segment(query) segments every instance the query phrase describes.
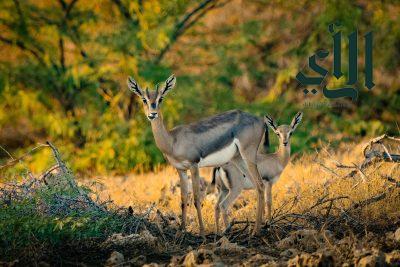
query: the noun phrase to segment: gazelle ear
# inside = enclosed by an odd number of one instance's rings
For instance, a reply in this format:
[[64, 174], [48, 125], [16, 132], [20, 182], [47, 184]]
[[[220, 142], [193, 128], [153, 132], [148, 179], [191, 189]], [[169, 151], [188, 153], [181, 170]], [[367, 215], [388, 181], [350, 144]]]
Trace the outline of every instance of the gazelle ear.
[[292, 129], [293, 132], [297, 127], [301, 121], [302, 119], [303, 114], [302, 112], [298, 112], [292, 120], [292, 121], [290, 125]]
[[134, 93], [140, 97], [144, 98], [143, 97], [143, 92], [136, 81], [131, 77], [129, 75], [127, 83], [128, 84], [128, 88]]
[[176, 83], [176, 78], [173, 74], [165, 81], [165, 85], [164, 87], [161, 91], [161, 97], [165, 96], [175, 85]]
[[274, 132], [278, 129], [277, 128], [276, 124], [273, 118], [268, 115], [265, 115], [264, 120], [264, 121]]

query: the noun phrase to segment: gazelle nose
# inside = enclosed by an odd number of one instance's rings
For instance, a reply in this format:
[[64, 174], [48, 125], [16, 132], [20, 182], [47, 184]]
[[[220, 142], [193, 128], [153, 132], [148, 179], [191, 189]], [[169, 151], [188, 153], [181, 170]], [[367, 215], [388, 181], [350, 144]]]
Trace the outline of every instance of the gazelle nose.
[[151, 121], [152, 120], [155, 119], [158, 115], [158, 113], [154, 112], [153, 112], [149, 114], [148, 117]]
[[287, 146], [288, 144], [288, 142], [283, 142], [284, 146]]

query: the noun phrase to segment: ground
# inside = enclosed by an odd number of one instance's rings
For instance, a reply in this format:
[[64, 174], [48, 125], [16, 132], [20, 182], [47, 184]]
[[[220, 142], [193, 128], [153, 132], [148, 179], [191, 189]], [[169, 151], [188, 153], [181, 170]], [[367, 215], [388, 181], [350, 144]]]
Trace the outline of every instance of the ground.
[[[193, 266], [199, 264], [259, 266], [263, 264], [277, 266], [322, 266], [355, 265], [359, 266], [400, 265], [400, 164], [386, 160], [376, 160], [369, 164], [361, 164], [364, 160], [362, 145], [354, 144], [333, 149], [327, 146], [311, 154], [293, 155], [281, 178], [273, 187], [273, 220], [267, 221], [258, 236], [251, 236], [256, 206], [254, 191], [246, 191], [240, 196], [231, 209], [230, 217], [235, 223], [224, 235], [215, 235], [214, 216], [215, 192], [204, 197], [202, 209], [206, 230], [206, 240], [198, 236], [198, 225], [193, 204], [189, 210], [188, 226], [185, 233], [180, 230], [180, 192], [176, 170], [164, 165], [152, 173], [83, 178], [77, 178], [59, 161], [58, 170], [28, 179], [24, 182], [2, 186], [0, 197], [2, 221], [0, 225], [2, 250], [0, 260], [5, 265], [45, 264], [56, 265], [83, 265], [136, 266], [148, 264]], [[211, 169], [202, 169], [201, 175], [208, 183], [211, 178]], [[390, 150], [399, 148], [388, 146]]]
[[[256, 200], [254, 191], [247, 191], [242, 194], [232, 207], [230, 217], [237, 222], [227, 235], [227, 242], [238, 243], [240, 254], [219, 254], [218, 259], [225, 263], [236, 264], [254, 261], [255, 265], [268, 262], [282, 263], [291, 258], [292, 262], [311, 261], [313, 256], [315, 262], [324, 261], [351, 264], [371, 254], [384, 257], [382, 250], [387, 253], [399, 248], [399, 244], [394, 241], [394, 232], [400, 225], [400, 212], [398, 208], [400, 201], [398, 186], [400, 174], [399, 164], [388, 162], [378, 162], [361, 171], [350, 167], [363, 162], [362, 145], [353, 144], [344, 146], [336, 150], [326, 147], [319, 152], [300, 156], [294, 155], [283, 173], [281, 179], [273, 186], [273, 218], [271, 222], [267, 222], [260, 237], [254, 239], [249, 235], [255, 215]], [[171, 167], [164, 167], [153, 173], [115, 177], [99, 177], [97, 189], [103, 197], [108, 197], [120, 206], [132, 206], [134, 210], [144, 211], [153, 208], [148, 217], [150, 221], [168, 218], [168, 224], [178, 228], [180, 209], [180, 195], [177, 172]], [[219, 248], [220, 236], [215, 236], [214, 215], [215, 193], [205, 197], [202, 210], [209, 243], [199, 246], [213, 252]], [[194, 235], [198, 232], [197, 216], [193, 204], [189, 212], [189, 225], [187, 230]], [[211, 178], [211, 169], [203, 169], [200, 174], [208, 182]], [[348, 252], [347, 256], [339, 255], [344, 250]]]

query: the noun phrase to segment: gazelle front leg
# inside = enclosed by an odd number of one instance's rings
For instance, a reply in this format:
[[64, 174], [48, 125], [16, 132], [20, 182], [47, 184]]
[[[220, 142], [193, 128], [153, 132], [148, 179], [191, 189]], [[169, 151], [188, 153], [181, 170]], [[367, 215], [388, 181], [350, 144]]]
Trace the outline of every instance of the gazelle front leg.
[[265, 185], [265, 190], [266, 208], [266, 214], [267, 220], [271, 220], [272, 216], [272, 183], [270, 182], [266, 182]]
[[181, 229], [184, 230], [186, 229], [186, 223], [188, 204], [188, 178], [186, 172], [186, 171], [177, 169], [180, 179], [181, 201]]
[[257, 198], [257, 202], [256, 217], [255, 226], [253, 231], [253, 235], [259, 234], [261, 228], [261, 224], [263, 221], [265, 207], [264, 186], [261, 177], [258, 172], [257, 166], [255, 163], [246, 161], [250, 174], [251, 179], [256, 189]]
[[263, 183], [261, 175], [259, 173], [256, 162], [256, 152], [258, 146], [254, 147], [250, 146], [246, 147], [245, 149], [239, 146], [239, 151], [248, 169], [250, 176], [250, 178], [256, 190], [257, 198], [256, 220], [253, 232], [253, 235], [259, 234], [263, 220], [265, 209], [264, 183]]
[[199, 168], [196, 166], [190, 168], [191, 176], [192, 180], [193, 192], [194, 203], [197, 211], [198, 218], [200, 231], [200, 235], [204, 237], [204, 227], [202, 215], [201, 210], [201, 205], [200, 186]]

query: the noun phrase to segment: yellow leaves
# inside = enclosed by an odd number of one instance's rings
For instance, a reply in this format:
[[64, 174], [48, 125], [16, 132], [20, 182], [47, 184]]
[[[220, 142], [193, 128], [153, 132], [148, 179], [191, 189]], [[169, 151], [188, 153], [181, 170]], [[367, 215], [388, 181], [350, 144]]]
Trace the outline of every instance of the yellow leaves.
[[144, 9], [150, 11], [154, 12], [156, 14], [160, 14], [161, 12], [160, 2], [155, 0], [151, 0], [149, 1], [145, 1], [143, 5]]
[[28, 167], [31, 172], [36, 173], [41, 173], [54, 164], [53, 160], [52, 159], [52, 153], [50, 149], [42, 148], [42, 149], [32, 154], [31, 159], [28, 164]]
[[95, 156], [95, 154], [94, 154], [90, 157], [91, 156], [87, 156], [85, 157], [80, 155], [79, 158], [79, 160], [76, 160], [74, 163], [74, 169], [79, 170], [89, 170], [93, 167], [92, 160]]
[[160, 2], [154, 0], [144, 1], [141, 11], [137, 3], [133, 3], [129, 6], [136, 14], [139, 20], [140, 28], [137, 35], [145, 49], [151, 52], [157, 52], [157, 50], [166, 45], [169, 40], [168, 35], [166, 31], [165, 25], [161, 15], [162, 9]]
[[69, 119], [64, 117], [59, 113], [49, 113], [47, 117], [46, 115], [45, 121], [49, 124], [48, 125], [49, 134], [53, 136], [60, 136], [71, 137], [73, 136], [75, 132], [74, 128], [70, 127]]
[[385, 20], [385, 16], [384, 12], [380, 7], [378, 10], [377, 8], [373, 14], [373, 18], [376, 23], [379, 23]]
[[138, 14], [140, 12], [140, 8], [139, 3], [138, 1], [130, 1], [128, 4], [128, 8], [130, 13], [134, 13]]
[[93, 73], [93, 69], [89, 66], [85, 64], [86, 65], [76, 65], [71, 68], [70, 72], [72, 77], [73, 77], [74, 81], [79, 81], [81, 76], [82, 77], [83, 77], [91, 75]]
[[286, 86], [296, 75], [298, 71], [297, 67], [293, 65], [285, 69], [284, 69], [278, 73], [274, 85], [269, 92], [269, 93], [266, 98], [267, 103], [268, 102], [272, 102], [275, 100], [282, 94], [283, 90], [287, 88]]
[[375, 136], [383, 133], [385, 128], [383, 123], [381, 121], [375, 120], [370, 120], [366, 121], [362, 121], [352, 122], [347, 125], [347, 127], [346, 131], [356, 135], [360, 135], [364, 132], [371, 136]]
[[131, 75], [139, 73], [138, 72], [138, 62], [137, 58], [131, 57], [122, 57], [119, 63], [119, 65], [124, 72], [127, 73], [131, 74]]
[[[73, 132], [69, 127], [68, 118], [64, 117], [61, 113], [55, 111], [59, 111], [56, 101], [52, 102], [51, 103], [54, 112], [49, 112], [48, 108], [37, 100], [39, 93], [25, 90], [19, 90], [16, 95], [5, 91], [3, 93], [4, 100], [0, 105], [0, 121], [3, 125], [10, 124], [15, 124], [18, 122], [27, 129], [22, 129], [27, 132], [34, 131], [38, 125], [45, 125], [51, 135], [55, 137], [61, 135], [68, 136], [72, 136]], [[8, 110], [13, 110], [13, 114], [9, 114]]]
[[99, 173], [106, 173], [107, 170], [113, 167], [116, 162], [116, 152], [114, 148], [114, 140], [110, 138], [107, 138], [96, 143], [92, 143], [87, 145], [84, 150], [79, 153], [79, 160], [76, 160], [76, 168], [79, 169], [91, 168], [95, 169]]
[[109, 140], [107, 139], [105, 140], [99, 144], [101, 148], [99, 151], [98, 158], [98, 159], [102, 160], [103, 159], [107, 160], [112, 159], [115, 157], [115, 152], [113, 146], [112, 140]]
[[165, 46], [169, 41], [169, 39], [168, 35], [164, 32], [160, 32], [157, 36], [157, 42], [158, 46], [163, 47], [161, 46]]
[[172, 128], [177, 120], [179, 120], [180, 116], [180, 110], [181, 110], [183, 106], [182, 102], [178, 101], [174, 101], [173, 99], [166, 99], [163, 104], [164, 105], [163, 110], [166, 111], [167, 115], [165, 119], [164, 119], [169, 127]]

